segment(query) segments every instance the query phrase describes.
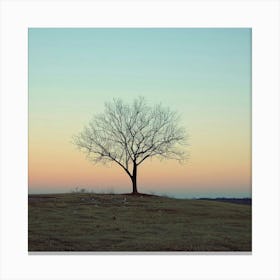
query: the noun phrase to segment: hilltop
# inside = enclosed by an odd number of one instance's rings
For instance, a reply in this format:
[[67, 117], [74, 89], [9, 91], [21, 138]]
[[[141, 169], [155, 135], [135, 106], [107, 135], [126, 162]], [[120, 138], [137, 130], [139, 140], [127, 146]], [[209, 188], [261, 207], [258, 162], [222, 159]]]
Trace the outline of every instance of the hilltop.
[[28, 243], [29, 251], [221, 251], [251, 251], [251, 206], [211, 200], [178, 199], [149, 195], [142, 195], [134, 196], [127, 194], [103, 194], [73, 193], [71, 194], [36, 195], [29, 195]]

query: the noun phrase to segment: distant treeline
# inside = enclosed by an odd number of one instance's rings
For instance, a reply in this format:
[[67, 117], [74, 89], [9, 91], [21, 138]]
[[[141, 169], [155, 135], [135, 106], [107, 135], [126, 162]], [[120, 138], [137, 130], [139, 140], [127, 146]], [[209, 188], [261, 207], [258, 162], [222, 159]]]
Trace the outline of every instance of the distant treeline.
[[251, 205], [252, 203], [252, 199], [250, 198], [226, 198], [220, 197], [222, 198], [199, 198], [199, 200], [207, 200], [214, 201], [227, 202], [231, 203], [242, 204]]

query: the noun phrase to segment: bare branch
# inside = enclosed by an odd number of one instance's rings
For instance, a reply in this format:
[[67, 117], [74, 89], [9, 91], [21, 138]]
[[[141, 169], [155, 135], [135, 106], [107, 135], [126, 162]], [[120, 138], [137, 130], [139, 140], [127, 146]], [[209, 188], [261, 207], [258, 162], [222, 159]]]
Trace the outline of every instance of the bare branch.
[[110, 103], [106, 103], [104, 113], [95, 116], [84, 129], [81, 133], [74, 137], [74, 144], [86, 154], [89, 160], [95, 163], [102, 162], [100, 163], [114, 162], [124, 169], [127, 174], [132, 178], [133, 172], [133, 168], [143, 162], [148, 158], [173, 159], [180, 161], [186, 160], [186, 152], [184, 148], [187, 138], [184, 128], [179, 126], [179, 120], [177, 114], [166, 107], [165, 109], [162, 105], [148, 106], [143, 97], [139, 97], [131, 104], [125, 104], [121, 99], [115, 99]]

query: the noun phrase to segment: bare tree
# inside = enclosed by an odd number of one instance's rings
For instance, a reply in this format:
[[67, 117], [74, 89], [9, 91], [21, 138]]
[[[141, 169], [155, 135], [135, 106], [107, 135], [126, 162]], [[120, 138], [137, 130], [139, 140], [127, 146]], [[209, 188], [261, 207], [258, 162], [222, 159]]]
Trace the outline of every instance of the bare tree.
[[101, 162], [103, 163], [114, 162], [120, 166], [127, 174], [132, 182], [133, 194], [137, 194], [137, 172], [138, 166], [144, 162], [147, 158], [174, 159], [180, 161], [186, 160], [186, 152], [182, 149], [186, 142], [186, 134], [184, 128], [178, 126], [178, 117], [176, 113], [167, 108], [165, 108], [161, 105], [149, 106], [142, 97], [138, 97], [132, 104], [125, 104], [121, 99], [116, 99], [111, 103], [105, 103], [105, 112], [95, 116], [79, 135], [74, 136], [74, 144], [79, 148], [86, 153], [89, 160], [95, 163]]

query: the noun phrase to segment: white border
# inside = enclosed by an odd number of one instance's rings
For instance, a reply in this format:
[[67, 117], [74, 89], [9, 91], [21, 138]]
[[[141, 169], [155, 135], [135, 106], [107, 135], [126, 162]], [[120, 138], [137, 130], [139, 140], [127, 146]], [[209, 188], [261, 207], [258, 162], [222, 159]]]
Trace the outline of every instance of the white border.
[[[1, 241], [0, 279], [150, 279], [280, 279], [279, 239], [280, 235], [279, 226], [279, 98], [279, 2], [266, 0], [222, 1], [137, 1], [133, 2], [117, 1], [11, 1], [1, 1], [1, 169]], [[105, 256], [89, 255], [48, 256], [28, 255], [27, 250], [27, 27], [253, 27], [253, 255], [230, 255], [176, 255], [172, 256], [138, 255]]]

